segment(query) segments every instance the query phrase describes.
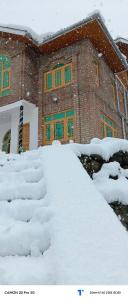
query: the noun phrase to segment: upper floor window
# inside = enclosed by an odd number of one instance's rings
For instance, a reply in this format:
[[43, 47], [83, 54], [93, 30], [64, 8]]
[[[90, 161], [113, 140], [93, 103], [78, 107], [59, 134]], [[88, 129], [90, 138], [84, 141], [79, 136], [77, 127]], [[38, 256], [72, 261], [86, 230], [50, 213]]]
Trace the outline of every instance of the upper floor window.
[[94, 59], [93, 62], [93, 68], [94, 66], [93, 73], [95, 82], [94, 82], [98, 88], [100, 84], [100, 64], [98, 60]]
[[10, 60], [7, 56], [3, 55], [0, 55], [0, 96], [2, 96], [9, 95], [10, 93], [10, 78], [11, 64]]
[[116, 126], [115, 124], [111, 119], [106, 116], [102, 114], [100, 115], [101, 125], [102, 138], [107, 137], [115, 137], [117, 133]]
[[124, 108], [125, 110], [124, 103], [124, 95], [122, 91], [120, 89], [118, 92], [119, 97], [119, 101], [120, 111], [122, 113], [124, 113]]
[[95, 62], [96, 78], [96, 85], [99, 86], [100, 84], [100, 71], [99, 62]]
[[116, 93], [115, 84], [113, 82], [111, 86], [112, 86], [112, 93], [113, 105], [116, 110], [116, 104], [117, 106], [116, 101]]
[[50, 91], [58, 88], [63, 87], [71, 83], [72, 79], [72, 65], [71, 63], [69, 64], [65, 64], [67, 65], [60, 64], [56, 66], [55, 67], [54, 69], [44, 74], [44, 90], [46, 91]]

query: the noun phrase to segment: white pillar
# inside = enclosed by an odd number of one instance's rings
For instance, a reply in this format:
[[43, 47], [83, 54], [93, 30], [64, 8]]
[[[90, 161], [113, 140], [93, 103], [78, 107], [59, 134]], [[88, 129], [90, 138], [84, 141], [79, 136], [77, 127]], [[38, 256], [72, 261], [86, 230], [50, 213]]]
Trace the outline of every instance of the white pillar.
[[31, 109], [30, 116], [30, 150], [35, 149], [38, 147], [38, 109], [37, 107], [33, 109]]

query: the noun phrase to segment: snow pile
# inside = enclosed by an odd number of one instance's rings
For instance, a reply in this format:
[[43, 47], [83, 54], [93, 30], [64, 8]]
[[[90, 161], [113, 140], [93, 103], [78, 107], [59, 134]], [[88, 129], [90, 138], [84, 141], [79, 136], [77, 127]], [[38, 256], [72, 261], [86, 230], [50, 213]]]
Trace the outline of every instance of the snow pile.
[[101, 192], [104, 197], [108, 202], [109, 203], [117, 201], [123, 204], [127, 204], [128, 206], [128, 169], [125, 170], [121, 168], [119, 163], [117, 162], [113, 162], [109, 163], [105, 163], [102, 168], [99, 172], [93, 175], [94, 182], [99, 192]]
[[101, 140], [97, 138], [92, 139], [91, 143], [89, 144], [81, 144], [71, 143], [70, 146], [71, 148], [77, 156], [81, 156], [83, 154], [88, 155], [97, 154], [101, 156], [104, 160], [108, 161], [113, 154], [119, 151], [128, 152], [128, 141], [126, 140], [115, 138], [110, 138], [108, 137]]
[[54, 145], [41, 148], [35, 151], [27, 152], [21, 155], [13, 156], [6, 156], [1, 154], [0, 181], [0, 284], [128, 284], [128, 240], [127, 233], [114, 213], [103, 197], [97, 190], [93, 182], [82, 166], [75, 153], [73, 153], [71, 145], [65, 146], [54, 144]]
[[51, 202], [55, 215], [52, 221], [52, 230], [51, 249], [54, 256], [56, 271], [56, 282], [59, 284], [123, 284], [128, 282], [127, 262], [128, 254], [128, 240], [127, 233], [114, 213], [105, 200], [96, 189], [93, 182], [83, 168], [76, 156], [70, 149], [70, 146], [54, 146], [44, 149], [44, 167], [47, 184], [48, 197], [52, 200]]

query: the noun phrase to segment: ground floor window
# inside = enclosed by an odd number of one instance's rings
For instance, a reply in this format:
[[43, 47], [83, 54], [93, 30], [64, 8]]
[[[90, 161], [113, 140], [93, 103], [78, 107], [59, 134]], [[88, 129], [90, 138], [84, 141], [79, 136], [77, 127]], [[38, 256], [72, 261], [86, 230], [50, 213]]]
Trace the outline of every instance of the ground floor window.
[[5, 153], [10, 153], [10, 149], [11, 137], [11, 130], [10, 130], [8, 131], [7, 131], [3, 139], [2, 147], [2, 151], [7, 152]]
[[67, 142], [72, 139], [74, 139], [74, 110], [70, 110], [70, 111], [63, 112], [52, 115], [45, 116], [44, 119], [44, 144], [48, 144], [52, 143], [53, 140], [59, 140], [63, 142]]
[[102, 114], [100, 116], [101, 126], [101, 130], [102, 138], [107, 137], [115, 137], [117, 133], [115, 122], [114, 122], [106, 116]]

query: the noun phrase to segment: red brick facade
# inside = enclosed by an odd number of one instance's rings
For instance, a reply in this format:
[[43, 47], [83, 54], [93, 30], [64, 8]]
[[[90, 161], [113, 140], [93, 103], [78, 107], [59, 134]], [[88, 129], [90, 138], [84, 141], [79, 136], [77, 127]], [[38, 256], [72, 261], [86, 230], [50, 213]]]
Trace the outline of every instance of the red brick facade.
[[[35, 104], [38, 108], [38, 145], [42, 145], [44, 138], [44, 117], [53, 114], [73, 109], [75, 113], [75, 124], [74, 141], [80, 143], [86, 143], [95, 137], [102, 138], [100, 115], [104, 115], [113, 121], [116, 125], [117, 137], [124, 138], [124, 130], [125, 128], [125, 136], [127, 133], [126, 116], [126, 110], [124, 109], [124, 128], [122, 126], [122, 120], [121, 115], [119, 112], [119, 100], [116, 87], [116, 78], [113, 72], [106, 62], [104, 55], [98, 53], [98, 52], [90, 40], [86, 38], [76, 42], [71, 45], [65, 47], [48, 54], [43, 54], [38, 49], [26, 44], [22, 41], [0, 38], [0, 54], [4, 54], [10, 58], [12, 64], [11, 73], [11, 94], [8, 96], [0, 97], [0, 106], [6, 105], [23, 99]], [[52, 70], [57, 63], [66, 65], [64, 64], [72, 63], [72, 81], [69, 85], [48, 92], [44, 90], [44, 74], [50, 70]], [[57, 102], [53, 102], [52, 96], [54, 92], [56, 93], [58, 100]], [[96, 66], [98, 66], [98, 84], [97, 81], [97, 71]], [[113, 95], [113, 88], [114, 87], [115, 96]], [[124, 87], [121, 84], [121, 89]]]
[[[106, 63], [103, 57], [98, 58], [98, 53], [89, 40], [84, 40], [66, 48], [60, 50], [46, 57], [41, 59], [40, 74], [40, 81], [44, 82], [43, 79], [43, 73], [51, 69], [58, 63], [65, 63], [72, 62], [73, 68], [73, 79], [71, 85], [65, 87], [59, 88], [54, 92], [57, 94], [59, 101], [56, 103], [53, 102], [51, 96], [54, 91], [50, 92], [45, 92], [44, 89], [42, 82], [42, 99], [43, 104], [41, 110], [42, 108], [42, 117], [51, 114], [74, 108], [76, 115], [75, 140], [77, 142], [84, 143], [89, 142], [91, 138], [96, 137], [102, 138], [101, 131], [100, 114], [104, 114], [115, 122], [117, 129], [117, 137], [123, 138], [122, 127], [121, 119], [117, 111], [117, 104], [115, 108], [114, 103], [112, 85], [114, 85], [115, 87], [116, 104], [117, 102], [116, 90], [115, 81], [115, 77], [114, 75]], [[99, 87], [96, 83], [96, 78], [95, 63], [97, 62], [99, 66]]]

